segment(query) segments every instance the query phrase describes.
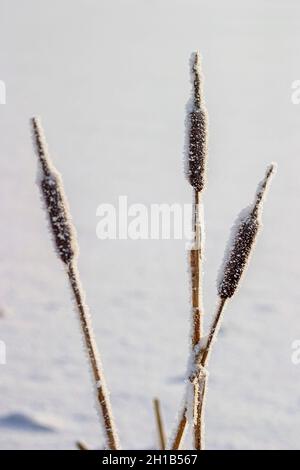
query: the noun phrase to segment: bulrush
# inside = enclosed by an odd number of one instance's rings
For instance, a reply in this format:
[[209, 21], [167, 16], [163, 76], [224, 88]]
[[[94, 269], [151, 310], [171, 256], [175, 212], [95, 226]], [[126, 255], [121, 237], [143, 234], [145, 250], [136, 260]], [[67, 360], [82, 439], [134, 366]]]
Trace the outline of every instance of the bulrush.
[[72, 222], [63, 188], [62, 180], [58, 172], [51, 161], [48, 151], [42, 127], [39, 119], [33, 117], [32, 122], [34, 141], [38, 156], [39, 162], [38, 184], [40, 188], [51, 231], [53, 238], [55, 248], [60, 259], [64, 263], [74, 298], [77, 311], [79, 315], [80, 323], [88, 356], [92, 371], [95, 384], [97, 399], [99, 405], [101, 421], [106, 439], [106, 448], [113, 450], [119, 449], [118, 439], [111, 411], [109, 396], [107, 391], [101, 363], [94, 337], [89, 310], [85, 302], [85, 296], [81, 284], [77, 267], [77, 249], [76, 234]]
[[264, 198], [272, 176], [275, 170], [275, 165], [271, 164], [267, 169], [264, 179], [260, 183], [258, 187], [253, 205], [243, 210], [239, 216], [232, 230], [232, 234], [229, 242], [228, 249], [225, 255], [223, 265], [220, 272], [220, 277], [218, 285], [218, 294], [221, 299], [226, 299], [233, 296], [240, 282], [241, 278], [245, 271], [255, 242], [258, 231], [261, 225], [261, 218], [262, 206]]
[[271, 164], [267, 169], [264, 179], [259, 183], [253, 204], [242, 211], [239, 216], [233, 228], [224, 259], [223, 265], [220, 271], [220, 278], [218, 282], [218, 290], [219, 300], [207, 339], [197, 355], [196, 363], [198, 364], [197, 370], [204, 372], [202, 376], [198, 375], [199, 381], [202, 386], [202, 396], [199, 405], [197, 419], [204, 428], [204, 416], [205, 398], [207, 386], [207, 367], [213, 344], [220, 328], [225, 305], [229, 298], [233, 296], [236, 291], [242, 276], [245, 272], [257, 237], [258, 231], [262, 224], [261, 219], [263, 201], [272, 177], [276, 169], [276, 164]]
[[[225, 306], [236, 292], [251, 256], [260, 227], [263, 202], [269, 185], [276, 168], [275, 163], [269, 166], [263, 179], [258, 186], [253, 203], [241, 212], [232, 230], [220, 272], [217, 288], [218, 298], [217, 307], [207, 335], [203, 335], [203, 317], [202, 268], [204, 244], [204, 224], [202, 206], [202, 194], [205, 187], [205, 172], [208, 149], [208, 119], [204, 103], [200, 65], [200, 57], [197, 52], [192, 54], [191, 63], [192, 96], [187, 107], [185, 152], [186, 176], [193, 190], [193, 217], [192, 221], [193, 237], [189, 252], [189, 259], [191, 290], [192, 325], [190, 337], [190, 352], [185, 386], [185, 394], [174, 433], [169, 442], [169, 448], [176, 450], [182, 446], [187, 427], [192, 426], [194, 449], [199, 450], [205, 449], [204, 428], [205, 402], [208, 380], [208, 364], [213, 345], [219, 331]], [[40, 122], [34, 118], [32, 122], [34, 136], [39, 162], [39, 175], [38, 182], [42, 195], [56, 251], [65, 267], [79, 317], [83, 336], [94, 378], [102, 423], [106, 438], [106, 448], [113, 450], [119, 449], [119, 445], [101, 364], [92, 329], [90, 316], [81, 284], [77, 266], [77, 258], [78, 252], [75, 232], [64, 193], [61, 177], [51, 162]], [[154, 402], [156, 420], [161, 450], [166, 448], [165, 435], [160, 409], [157, 398]], [[79, 442], [76, 446], [80, 449], [86, 449], [85, 444]]]
[[198, 53], [193, 53], [191, 60], [191, 66], [193, 90], [192, 97], [187, 107], [186, 128], [186, 175], [193, 189], [193, 205], [194, 209], [193, 220], [193, 228], [194, 238], [189, 254], [192, 296], [191, 297], [193, 322], [192, 326], [191, 349], [185, 395], [175, 432], [170, 441], [170, 447], [175, 450], [182, 446], [185, 432], [190, 423], [193, 427], [194, 448], [198, 450], [204, 449], [204, 416], [208, 374], [207, 367], [209, 356], [220, 326], [225, 305], [228, 299], [234, 295], [247, 266], [261, 222], [262, 203], [275, 168], [275, 164], [269, 165], [264, 178], [258, 187], [253, 204], [241, 213], [233, 229], [232, 234], [224, 260], [218, 284], [218, 290], [219, 302], [208, 335], [204, 338], [203, 331], [203, 312], [202, 272], [204, 225], [201, 200], [202, 192], [205, 186], [205, 171], [208, 148], [208, 121], [206, 109], [204, 104], [200, 66], [200, 58]]
[[[191, 283], [192, 325], [191, 348], [190, 363], [193, 364], [196, 356], [196, 351], [199, 347], [202, 335], [203, 323], [202, 266], [203, 253], [204, 225], [201, 196], [205, 183], [205, 170], [206, 164], [208, 135], [207, 114], [204, 102], [202, 82], [203, 80], [200, 68], [200, 56], [198, 52], [192, 54], [190, 62], [191, 68], [192, 94], [191, 98], [187, 105], [186, 128], [186, 150], [185, 161], [187, 177], [193, 189], [193, 235], [194, 237], [191, 249], [189, 251], [189, 260]], [[194, 438], [195, 448], [200, 449], [201, 433], [201, 429], [196, 419], [198, 412], [199, 395], [201, 392], [198, 382], [191, 383], [187, 379], [187, 388], [192, 387], [194, 400], [193, 407]], [[185, 400], [179, 418], [178, 426], [171, 445], [173, 449], [179, 449], [181, 445], [188, 422], [188, 411], [187, 400]], [[187, 395], [191, 394], [188, 389]], [[190, 370], [187, 375], [190, 376]]]
[[253, 204], [242, 211], [234, 224], [225, 254], [223, 264], [220, 271], [218, 283], [218, 289], [219, 303], [210, 330], [205, 346], [200, 352], [198, 356], [203, 367], [207, 365], [209, 354], [214, 340], [218, 332], [223, 311], [227, 300], [233, 296], [236, 292], [241, 279], [247, 268], [255, 243], [258, 231], [262, 224], [261, 219], [263, 201], [272, 177], [276, 169], [276, 164], [271, 164], [267, 169], [263, 180], [259, 183]]
[[34, 140], [39, 160], [38, 182], [44, 203], [45, 209], [48, 215], [48, 221], [50, 225], [50, 231], [54, 240], [54, 246], [60, 259], [63, 263], [68, 264], [74, 259], [78, 252], [77, 247], [75, 230], [72, 224], [68, 206], [63, 189], [62, 180], [60, 175], [53, 165], [50, 159], [43, 130], [38, 119], [33, 118], [32, 123], [34, 136]]
[[186, 154], [187, 175], [189, 182], [196, 192], [200, 192], [203, 190], [205, 182], [205, 175], [206, 161], [208, 146], [208, 132], [207, 113], [204, 104], [202, 81], [203, 81], [200, 68], [200, 56], [198, 52], [194, 52], [191, 57], [191, 76], [193, 87], [193, 94], [187, 106], [186, 131], [186, 136], [187, 140], [186, 145], [187, 156]]

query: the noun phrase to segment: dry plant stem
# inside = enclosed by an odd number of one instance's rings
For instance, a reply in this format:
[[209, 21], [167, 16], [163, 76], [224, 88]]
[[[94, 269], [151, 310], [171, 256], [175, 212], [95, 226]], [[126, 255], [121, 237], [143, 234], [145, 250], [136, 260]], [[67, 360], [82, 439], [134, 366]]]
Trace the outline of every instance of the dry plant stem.
[[206, 346], [201, 356], [201, 366], [205, 368], [207, 366], [212, 347], [215, 339], [217, 335], [220, 328], [221, 323], [222, 315], [227, 299], [221, 298], [219, 298], [219, 301], [215, 315], [210, 331], [206, 345]]
[[[195, 404], [194, 409], [197, 414], [196, 420], [196, 424], [194, 428], [194, 442], [197, 450], [203, 450], [204, 446], [204, 441], [203, 437], [204, 433], [204, 402], [206, 390], [207, 378], [205, 378], [203, 388], [197, 383], [195, 383], [195, 378], [190, 377], [190, 380], [193, 381], [195, 393], [199, 396], [195, 398]], [[202, 353], [200, 351], [200, 358], [197, 354], [195, 357], [195, 365], [200, 364], [204, 369], [207, 365], [214, 341], [218, 333], [220, 326], [224, 307], [227, 299], [219, 299], [219, 301], [214, 319], [210, 331], [205, 349]], [[175, 437], [172, 446], [172, 450], [176, 450], [180, 449], [186, 428], [187, 424], [187, 409], [185, 405], [183, 410]]]
[[202, 253], [201, 252], [201, 237], [200, 214], [200, 193], [194, 189], [194, 218], [193, 222], [194, 238], [194, 245], [190, 253], [191, 284], [192, 286], [192, 299], [193, 321], [193, 326], [192, 347], [193, 349], [199, 344], [202, 333], [203, 314], [202, 309], [202, 299], [201, 264]]
[[39, 163], [38, 183], [42, 196], [56, 252], [65, 267], [74, 296], [77, 309], [79, 314], [80, 322], [89, 357], [97, 391], [97, 395], [103, 420], [103, 425], [106, 438], [106, 444], [109, 449], [114, 450], [118, 448], [118, 442], [116, 432], [114, 428], [111, 412], [108, 394], [106, 390], [101, 364], [93, 335], [88, 309], [84, 302], [83, 290], [82, 290], [76, 264], [78, 254], [76, 234], [72, 221], [64, 191], [63, 184], [60, 176], [53, 164], [49, 154], [45, 137], [41, 124], [38, 118], [32, 118], [33, 135]]
[[[208, 132], [207, 112], [205, 108], [202, 85], [203, 78], [201, 74], [200, 65], [200, 57], [198, 51], [192, 55], [192, 72], [193, 92], [192, 105], [189, 106], [190, 111], [188, 115], [188, 154], [189, 181], [193, 188], [194, 192], [194, 199], [193, 203], [194, 209], [194, 246], [190, 253], [190, 261], [192, 292], [193, 327], [192, 340], [191, 364], [193, 369], [192, 374], [193, 376], [197, 370], [196, 363], [196, 356], [197, 352], [200, 348], [202, 333], [203, 314], [202, 307], [202, 271], [201, 267], [202, 255], [202, 235], [200, 198], [205, 185], [205, 170], [207, 154]], [[198, 419], [198, 404], [201, 392], [201, 384], [196, 381], [192, 381], [194, 392], [193, 421], [194, 442], [196, 450], [200, 448], [199, 446], [201, 431], [201, 424]], [[182, 437], [187, 423], [187, 406], [186, 404], [180, 423], [180, 428], [183, 430]]]
[[79, 316], [81, 326], [89, 357], [95, 382], [97, 385], [97, 397], [103, 418], [107, 443], [110, 450], [118, 450], [118, 441], [114, 425], [110, 407], [109, 399], [106, 392], [105, 383], [101, 366], [99, 362], [98, 353], [93, 337], [88, 313], [82, 297], [82, 293], [78, 276], [77, 270], [73, 263], [70, 263], [67, 268], [67, 272], [73, 294], [74, 294], [75, 301]]
[[85, 451], [89, 450], [87, 446], [84, 442], [80, 441], [77, 441], [76, 444], [77, 449], [80, 450]]
[[180, 420], [178, 425], [176, 434], [173, 441], [172, 446], [171, 445], [172, 450], [179, 450], [181, 447], [186, 429], [188, 423], [187, 422], [187, 408], [185, 404], [184, 407], [180, 415]]
[[155, 415], [159, 437], [160, 447], [161, 451], [166, 449], [166, 437], [163, 424], [161, 412], [160, 402], [157, 398], [153, 400], [154, 405]]
[[[202, 255], [201, 247], [202, 247], [201, 233], [200, 198], [201, 193], [194, 189], [193, 214], [193, 222], [194, 244], [193, 248], [190, 251], [190, 265], [191, 275], [192, 297], [192, 312], [193, 318], [192, 341], [192, 354], [196, 359], [195, 349], [199, 344], [201, 339], [203, 326], [202, 295], [202, 271], [201, 267]], [[187, 406], [185, 404], [181, 413], [178, 428], [171, 448], [174, 450], [180, 449], [188, 422], [187, 417]], [[196, 419], [194, 419], [194, 437], [195, 443], [199, 441], [199, 434], [201, 434], [200, 426]], [[195, 392], [194, 390], [195, 400], [198, 395], [198, 384], [194, 384]], [[195, 413], [198, 411], [194, 408]]]
[[[200, 201], [200, 192], [194, 190], [194, 246], [190, 254], [192, 290], [193, 327], [192, 348], [192, 353], [195, 359], [196, 355], [195, 348], [199, 345], [202, 335], [203, 322], [202, 301], [202, 278], [201, 261], [202, 257], [201, 248]], [[200, 450], [201, 437], [202, 433], [201, 430], [202, 425], [198, 418], [199, 417], [198, 408], [199, 401], [201, 398], [201, 388], [200, 384], [196, 382], [194, 385], [194, 402], [193, 423], [194, 441], [195, 449]]]
[[[193, 201], [193, 221], [194, 245], [190, 251], [190, 263], [192, 294], [192, 329], [191, 346], [192, 348], [190, 362], [193, 369], [192, 374], [196, 372], [196, 355], [199, 348], [202, 334], [203, 313], [202, 308], [202, 273], [201, 269], [202, 253], [202, 226], [200, 200], [205, 184], [205, 173], [206, 161], [208, 150], [208, 122], [203, 93], [202, 84], [203, 78], [201, 72], [199, 52], [192, 53], [190, 65], [191, 65], [192, 96], [188, 104], [187, 111], [186, 125], [187, 133], [187, 174], [188, 180], [193, 189], [194, 198]], [[187, 414], [188, 410], [188, 403], [186, 402], [181, 410], [179, 422], [174, 439], [172, 443], [172, 449], [176, 450], [180, 448], [188, 422]], [[196, 422], [197, 408], [194, 406], [193, 410], [194, 434], [198, 436], [199, 432]], [[198, 394], [198, 388], [192, 380], [194, 387], [194, 403]]]
[[[223, 269], [223, 278], [218, 290], [219, 292], [219, 302], [217, 308], [204, 351], [199, 351], [195, 360], [199, 365], [200, 372], [205, 369], [208, 363], [213, 344], [219, 330], [221, 323], [223, 310], [228, 299], [233, 296], [246, 269], [249, 258], [254, 245], [258, 230], [261, 224], [260, 217], [264, 197], [271, 178], [275, 170], [276, 166], [273, 164], [268, 167], [264, 178], [258, 187], [252, 209], [239, 221], [232, 245], [230, 255]], [[194, 403], [197, 408], [197, 421], [202, 428], [202, 432], [198, 429], [197, 437], [195, 434], [196, 450], [198, 444], [202, 449], [204, 445], [203, 435], [204, 429], [205, 395], [207, 384], [207, 377], [204, 375], [203, 393], [198, 392], [201, 388], [201, 381], [194, 382], [195, 392], [199, 394], [198, 403]], [[197, 443], [196, 438], [199, 438]]]
[[[201, 379], [201, 373], [198, 381], [195, 385], [195, 395], [198, 394], [195, 405], [197, 415], [196, 418], [196, 423], [194, 436], [195, 442], [195, 450], [204, 450], [205, 446], [204, 435], [204, 424], [205, 402], [207, 386], [207, 376], [205, 375]], [[226, 303], [226, 299], [220, 299], [218, 305], [214, 320], [212, 325], [210, 331], [206, 347], [202, 355], [201, 360], [201, 365], [204, 369], [207, 366], [210, 355], [215, 338], [216, 339], [218, 332], [220, 328], [223, 310]]]
[[202, 375], [201, 372], [197, 381], [194, 385], [194, 397], [195, 401], [194, 406], [195, 407], [194, 414], [195, 418], [194, 429], [194, 442], [196, 450], [204, 450], [205, 443], [204, 438], [205, 429], [204, 428], [204, 404], [206, 392], [207, 379], [206, 375]]

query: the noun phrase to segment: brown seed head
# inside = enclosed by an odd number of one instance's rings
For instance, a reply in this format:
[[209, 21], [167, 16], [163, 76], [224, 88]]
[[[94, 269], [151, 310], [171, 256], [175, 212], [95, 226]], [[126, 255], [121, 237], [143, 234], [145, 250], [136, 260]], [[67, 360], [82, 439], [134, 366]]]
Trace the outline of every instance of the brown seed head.
[[48, 218], [56, 250], [63, 263], [68, 264], [73, 260], [77, 252], [75, 232], [68, 209], [68, 205], [65, 197], [61, 178], [51, 161], [48, 153], [47, 146], [41, 124], [38, 118], [32, 118], [33, 135], [40, 166], [38, 181]]
[[252, 250], [254, 246], [257, 234], [261, 224], [261, 217], [262, 205], [271, 177], [274, 173], [275, 169], [275, 165], [273, 164], [268, 167], [264, 179], [259, 183], [253, 205], [243, 210], [239, 216], [232, 230], [232, 234], [230, 238], [229, 247], [225, 256], [221, 273], [220, 280], [218, 284], [218, 294], [220, 298], [224, 299], [232, 297], [236, 291], [248, 264]]
[[200, 57], [198, 51], [192, 55], [192, 60], [191, 68], [193, 87], [193, 94], [192, 99], [188, 107], [187, 124], [187, 177], [192, 187], [199, 192], [203, 189], [205, 181], [205, 168], [207, 153], [208, 131], [207, 113], [203, 103], [202, 77], [200, 70]]

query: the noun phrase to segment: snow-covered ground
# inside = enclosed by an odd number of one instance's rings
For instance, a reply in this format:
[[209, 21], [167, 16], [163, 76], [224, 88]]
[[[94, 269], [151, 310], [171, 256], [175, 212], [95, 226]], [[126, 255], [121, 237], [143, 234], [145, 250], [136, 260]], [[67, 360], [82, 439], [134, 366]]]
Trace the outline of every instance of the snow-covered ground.
[[151, 398], [160, 396], [167, 429], [171, 430], [183, 390], [182, 383], [187, 359], [189, 322], [188, 286], [185, 241], [100, 241], [96, 236], [96, 209], [101, 202], [116, 203], [119, 195], [127, 195], [129, 203], [190, 203], [191, 191], [183, 177], [184, 109], [189, 93], [188, 63], [190, 52], [198, 48], [203, 56], [206, 102], [210, 120], [210, 148], [207, 189], [205, 193], [206, 236], [205, 304], [208, 321], [216, 303], [216, 277], [230, 228], [237, 213], [252, 200], [256, 186], [269, 162], [278, 161], [278, 172], [265, 205], [264, 224], [249, 271], [239, 292], [226, 310], [224, 327], [212, 355], [207, 410], [207, 447], [211, 449], [295, 449], [300, 447], [300, 367], [291, 363], [292, 342], [300, 337], [299, 242], [300, 106], [291, 104], [292, 82], [300, 78], [300, 6], [298, 1], [262, 0], [214, 0], [76, 0], [28, 1], [0, 0], [0, 77], [7, 85], [7, 105], [0, 105], [0, 340], [7, 344], [7, 365], [0, 365], [0, 449], [43, 449], [74, 448], [74, 442], [81, 438], [95, 448], [103, 445], [79, 330], [63, 270], [52, 249], [35, 181], [36, 165], [29, 128], [29, 117], [38, 114], [42, 118], [54, 163], [62, 173], [80, 243], [80, 270], [92, 313], [123, 448], [150, 448], [157, 445]]

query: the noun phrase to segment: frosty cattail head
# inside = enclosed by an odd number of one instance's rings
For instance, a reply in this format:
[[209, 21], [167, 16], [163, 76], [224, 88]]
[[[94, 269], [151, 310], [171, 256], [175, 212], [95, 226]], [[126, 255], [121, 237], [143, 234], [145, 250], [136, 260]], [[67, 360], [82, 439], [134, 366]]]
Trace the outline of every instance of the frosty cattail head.
[[203, 92], [202, 85], [202, 79], [200, 65], [200, 55], [198, 51], [197, 51], [193, 53], [192, 53], [190, 61], [191, 63], [191, 75], [193, 87], [193, 102], [195, 110], [200, 110]]
[[203, 190], [205, 179], [205, 168], [207, 152], [208, 131], [207, 130], [207, 113], [203, 101], [202, 78], [200, 67], [200, 57], [198, 52], [192, 54], [191, 61], [191, 75], [193, 87], [192, 99], [190, 101], [187, 107], [186, 130], [187, 133], [186, 138], [186, 156], [187, 178], [194, 190], [199, 192]]
[[218, 285], [218, 294], [220, 298], [225, 299], [229, 298], [233, 296], [246, 269], [256, 238], [259, 229], [261, 225], [261, 218], [262, 204], [272, 176], [277, 168], [273, 164], [268, 167], [264, 178], [259, 184], [253, 204], [241, 212], [233, 228], [229, 243], [225, 255], [223, 265], [221, 269]]
[[75, 231], [72, 224], [64, 192], [61, 178], [51, 161], [47, 148], [46, 142], [41, 124], [38, 118], [32, 118], [32, 124], [34, 141], [39, 161], [39, 165], [38, 184], [40, 188], [46, 211], [48, 215], [49, 223], [58, 256], [65, 264], [69, 264], [73, 259], [77, 252], [77, 248], [75, 235]]
[[265, 176], [261, 182], [259, 184], [256, 193], [253, 205], [253, 213], [260, 217], [262, 209], [263, 202], [268, 190], [271, 180], [277, 169], [277, 163], [273, 163], [268, 166], [266, 171]]

